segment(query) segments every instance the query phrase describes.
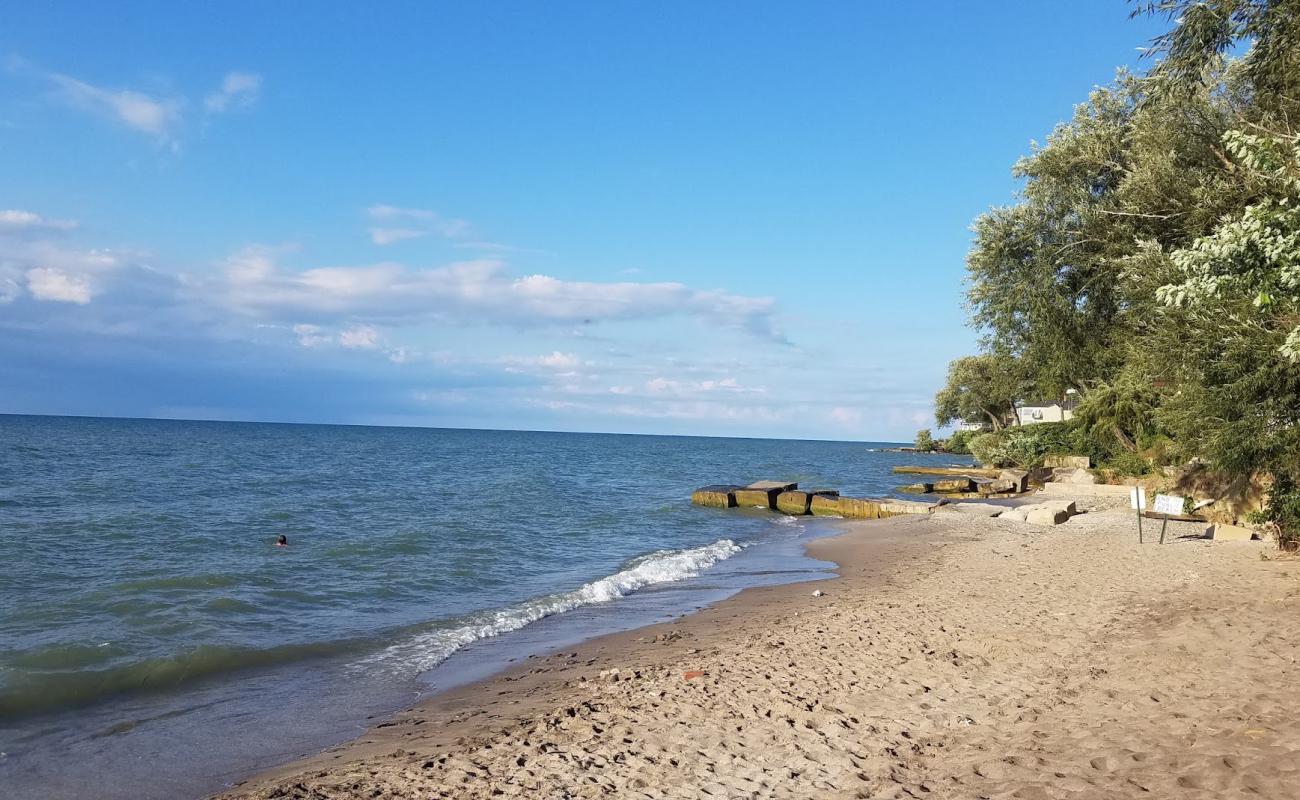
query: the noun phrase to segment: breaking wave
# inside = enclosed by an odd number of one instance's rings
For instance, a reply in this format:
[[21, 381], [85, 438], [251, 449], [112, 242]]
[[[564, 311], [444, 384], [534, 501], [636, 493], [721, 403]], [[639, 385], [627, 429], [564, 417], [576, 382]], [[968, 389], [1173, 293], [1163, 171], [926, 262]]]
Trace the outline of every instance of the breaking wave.
[[547, 617], [581, 607], [612, 601], [650, 585], [674, 582], [694, 577], [709, 567], [741, 551], [742, 547], [729, 539], [722, 539], [708, 545], [689, 549], [659, 551], [631, 560], [618, 572], [586, 584], [575, 590], [543, 596], [504, 608], [479, 612], [461, 617], [452, 625], [424, 631], [385, 648], [357, 662], [355, 667], [367, 669], [380, 666], [411, 673], [424, 672], [436, 666], [462, 647], [475, 641], [513, 631]]

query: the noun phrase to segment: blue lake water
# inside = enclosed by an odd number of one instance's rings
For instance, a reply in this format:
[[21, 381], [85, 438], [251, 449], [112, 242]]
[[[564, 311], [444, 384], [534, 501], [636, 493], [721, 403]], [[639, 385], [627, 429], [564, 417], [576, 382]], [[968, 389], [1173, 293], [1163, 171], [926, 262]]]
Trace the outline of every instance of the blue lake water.
[[872, 452], [877, 443], [0, 416], [0, 778], [0, 797], [198, 797], [256, 770], [356, 735], [369, 717], [398, 709], [434, 689], [482, 676], [511, 658], [678, 615], [753, 585], [820, 578], [828, 566], [803, 556], [802, 541], [829, 529], [825, 521], [692, 507], [688, 495], [697, 485], [775, 478], [867, 496], [889, 495], [903, 482], [890, 468], [922, 459], [948, 464], [954, 457]]

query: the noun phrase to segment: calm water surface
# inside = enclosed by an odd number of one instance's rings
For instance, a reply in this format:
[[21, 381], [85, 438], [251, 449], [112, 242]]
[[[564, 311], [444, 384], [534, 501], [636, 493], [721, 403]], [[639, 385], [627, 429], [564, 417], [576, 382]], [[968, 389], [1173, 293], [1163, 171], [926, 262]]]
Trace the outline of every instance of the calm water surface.
[[[902, 482], [890, 468], [925, 457], [871, 452], [879, 444], [705, 438], [0, 416], [0, 758], [0, 797], [23, 798], [100, 797], [196, 797], [256, 770], [358, 734], [369, 716], [391, 712], [435, 688], [482, 676], [511, 659], [580, 641], [592, 635], [669, 618], [753, 585], [820, 577], [827, 566], [803, 557], [801, 542], [827, 527], [820, 521], [691, 507], [689, 491], [707, 483], [777, 478], [867, 495], [889, 495]], [[281, 533], [291, 546], [273, 546]]]

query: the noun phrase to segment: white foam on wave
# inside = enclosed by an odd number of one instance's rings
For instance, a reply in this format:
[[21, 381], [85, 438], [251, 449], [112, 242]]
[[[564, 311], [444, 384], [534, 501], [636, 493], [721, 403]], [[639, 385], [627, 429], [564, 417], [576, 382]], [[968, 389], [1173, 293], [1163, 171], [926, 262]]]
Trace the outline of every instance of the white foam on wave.
[[585, 606], [612, 601], [650, 585], [673, 582], [695, 577], [705, 569], [741, 551], [742, 547], [729, 539], [722, 539], [708, 545], [692, 549], [658, 551], [632, 560], [620, 571], [573, 590], [532, 599], [510, 607], [471, 614], [460, 625], [420, 633], [392, 645], [356, 663], [356, 667], [367, 669], [382, 665], [411, 675], [432, 669], [460, 648], [472, 642], [516, 630], [544, 618]]

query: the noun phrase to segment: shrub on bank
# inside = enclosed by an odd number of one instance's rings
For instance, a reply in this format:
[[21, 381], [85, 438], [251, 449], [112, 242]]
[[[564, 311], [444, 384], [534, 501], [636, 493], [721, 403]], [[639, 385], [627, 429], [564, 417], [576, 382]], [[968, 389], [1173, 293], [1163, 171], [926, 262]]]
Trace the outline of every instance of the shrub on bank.
[[1150, 460], [1138, 452], [1128, 451], [1123, 451], [1112, 456], [1100, 466], [1120, 477], [1139, 477], [1151, 473], [1153, 468]]
[[980, 432], [968, 430], [956, 430], [946, 441], [945, 448], [948, 452], [956, 454], [971, 454], [969, 443]]
[[1045, 454], [1077, 454], [1090, 455], [1089, 449], [1081, 449], [1077, 428], [1067, 423], [1042, 423], [1033, 425], [1009, 427], [999, 431], [980, 434], [969, 440], [970, 453], [982, 464], [993, 467], [1012, 467], [1029, 468], [1041, 464]]
[[1251, 522], [1263, 522], [1273, 529], [1279, 548], [1289, 551], [1300, 549], [1300, 488], [1293, 483], [1274, 483], [1269, 493], [1267, 503], [1262, 510], [1251, 515]]

